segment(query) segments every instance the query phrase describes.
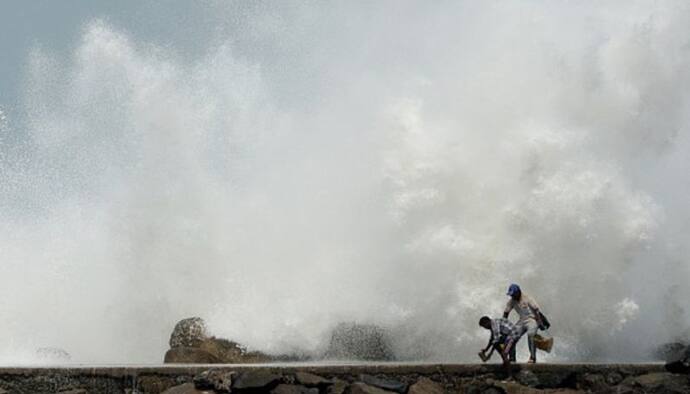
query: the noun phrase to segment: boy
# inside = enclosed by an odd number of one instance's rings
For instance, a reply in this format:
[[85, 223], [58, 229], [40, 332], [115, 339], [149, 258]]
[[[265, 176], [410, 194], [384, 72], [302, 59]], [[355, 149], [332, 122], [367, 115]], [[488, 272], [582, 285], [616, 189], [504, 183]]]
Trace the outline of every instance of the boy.
[[[515, 346], [511, 347], [506, 355], [504, 348], [509, 342], [514, 343], [519, 339], [517, 327], [507, 319], [504, 318], [492, 319], [487, 316], [483, 316], [479, 321], [479, 325], [485, 329], [490, 330], [491, 334], [490, 340], [485, 349], [482, 349], [479, 353], [480, 358], [485, 362], [489, 360], [494, 350], [497, 350], [502, 359], [504, 364], [508, 364], [515, 361]], [[491, 348], [491, 350], [487, 356], [486, 351]]]

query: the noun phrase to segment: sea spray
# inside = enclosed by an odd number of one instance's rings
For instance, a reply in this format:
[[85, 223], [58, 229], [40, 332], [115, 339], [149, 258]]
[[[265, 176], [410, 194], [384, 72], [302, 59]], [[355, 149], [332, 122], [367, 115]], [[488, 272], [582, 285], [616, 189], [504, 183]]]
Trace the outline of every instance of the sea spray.
[[4, 274], [0, 276], [1, 335], [13, 341], [0, 346], [3, 362], [23, 362], [38, 347], [66, 348], [74, 362], [160, 362], [172, 327], [185, 316], [203, 316], [214, 333], [266, 352], [320, 351], [340, 321], [383, 326], [393, 334], [393, 351], [400, 359], [470, 361], [487, 338], [476, 322], [482, 314], [501, 315], [508, 283], [517, 282], [540, 303], [551, 320], [557, 343], [549, 360], [643, 360], [653, 346], [686, 334], [690, 319], [683, 306], [689, 295], [687, 176], [690, 169], [688, 115], [688, 7], [682, 2], [595, 5], [564, 3], [502, 4], [471, 3], [435, 4], [384, 2], [368, 6], [320, 4], [248, 8], [211, 3], [207, 22], [218, 26], [200, 56], [188, 57], [174, 46], [157, 45], [103, 20], [88, 21], [73, 52], [57, 53], [37, 45], [28, 56], [21, 111], [9, 112], [2, 145], [2, 180], [0, 238]]

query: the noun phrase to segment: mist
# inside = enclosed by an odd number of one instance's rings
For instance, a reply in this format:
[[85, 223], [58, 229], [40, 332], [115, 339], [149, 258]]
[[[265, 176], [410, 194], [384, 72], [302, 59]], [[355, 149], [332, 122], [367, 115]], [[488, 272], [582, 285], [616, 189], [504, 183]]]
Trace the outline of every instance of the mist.
[[75, 363], [161, 363], [173, 325], [183, 317], [203, 316], [213, 333], [265, 352], [320, 351], [336, 323], [350, 321], [381, 325], [391, 332], [397, 357], [408, 360], [471, 362], [488, 334], [476, 325], [480, 315], [501, 315], [509, 283], [518, 283], [537, 300], [552, 323], [556, 346], [546, 361], [647, 360], [656, 345], [690, 336], [688, 241], [690, 237], [690, 127], [690, 7], [684, 2], [393, 2], [366, 3], [206, 3], [196, 51], [176, 47], [176, 43], [139, 38], [106, 17], [84, 21], [79, 39], [65, 52], [36, 42], [27, 54], [19, 104], [0, 113], [0, 308], [1, 324], [0, 363], [34, 363], [36, 347], [66, 348]]

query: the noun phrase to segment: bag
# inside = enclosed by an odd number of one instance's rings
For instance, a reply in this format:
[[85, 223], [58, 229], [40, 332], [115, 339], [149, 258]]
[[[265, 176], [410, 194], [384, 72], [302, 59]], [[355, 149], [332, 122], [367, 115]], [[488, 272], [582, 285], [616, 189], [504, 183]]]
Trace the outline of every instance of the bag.
[[542, 323], [539, 327], [539, 329], [543, 331], [548, 330], [551, 326], [550, 322], [549, 321], [544, 314], [540, 311], [538, 313], [541, 321]]
[[553, 346], [553, 341], [554, 341], [553, 337], [547, 338], [544, 337], [538, 334], [537, 333], [534, 337], [534, 343], [537, 348], [537, 349], [545, 351], [545, 352], [550, 353]]

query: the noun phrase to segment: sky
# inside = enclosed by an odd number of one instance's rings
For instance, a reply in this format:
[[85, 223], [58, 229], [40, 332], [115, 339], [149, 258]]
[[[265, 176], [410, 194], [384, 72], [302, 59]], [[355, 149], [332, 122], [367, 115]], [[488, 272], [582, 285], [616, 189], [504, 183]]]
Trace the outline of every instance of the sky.
[[207, 37], [211, 26], [197, 23], [208, 12], [208, 8], [200, 6], [193, 2], [175, 0], [162, 2], [125, 0], [116, 2], [99, 0], [94, 1], [80, 0], [65, 2], [58, 2], [46, 0], [26, 1], [9, 0], [0, 3], [0, 49], [2, 53], [0, 60], [0, 103], [11, 107], [21, 95], [19, 89], [22, 79], [26, 78], [25, 67], [30, 50], [36, 45], [49, 47], [59, 51], [66, 51], [78, 44], [80, 36], [88, 22], [96, 18], [101, 18], [125, 29], [135, 38], [143, 38], [163, 46], [174, 46], [179, 50], [192, 54], [201, 46], [197, 44], [202, 37]]

